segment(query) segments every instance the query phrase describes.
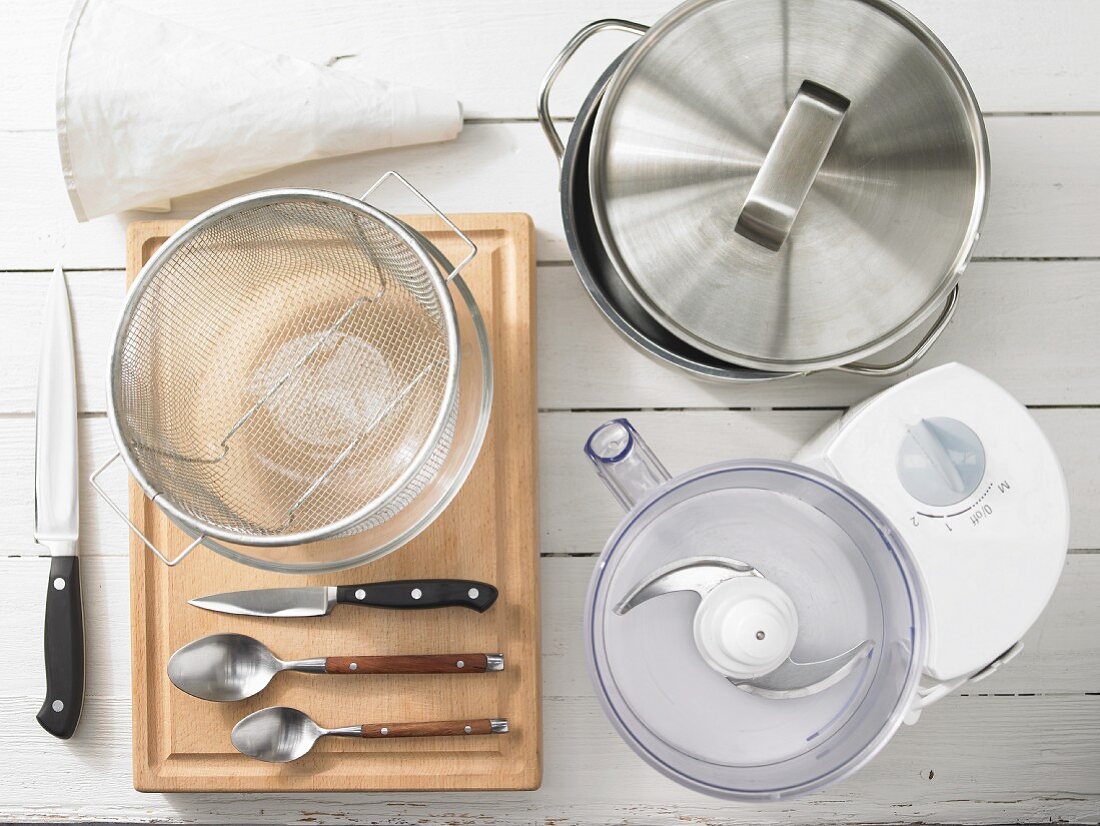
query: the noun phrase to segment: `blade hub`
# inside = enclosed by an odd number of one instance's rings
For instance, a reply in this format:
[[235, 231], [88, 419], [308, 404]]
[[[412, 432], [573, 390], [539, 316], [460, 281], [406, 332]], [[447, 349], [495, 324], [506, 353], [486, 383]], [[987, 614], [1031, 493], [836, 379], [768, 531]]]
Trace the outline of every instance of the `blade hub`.
[[740, 680], [760, 677], [773, 671], [789, 657], [797, 638], [798, 622], [794, 604], [784, 591], [772, 582], [760, 577], [739, 577], [726, 580], [704, 596], [695, 614], [693, 627], [695, 642], [700, 654], [710, 667], [724, 676]]

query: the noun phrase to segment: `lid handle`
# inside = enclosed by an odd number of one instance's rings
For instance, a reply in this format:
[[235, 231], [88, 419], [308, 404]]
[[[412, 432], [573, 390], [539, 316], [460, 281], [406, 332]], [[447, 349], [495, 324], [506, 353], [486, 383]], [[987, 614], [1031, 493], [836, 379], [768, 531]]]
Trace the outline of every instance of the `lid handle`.
[[832, 145], [850, 104], [849, 100], [840, 94], [810, 80], [804, 80], [788, 111], [751, 187], [736, 226], [736, 232], [770, 250], [777, 251], [782, 247]]

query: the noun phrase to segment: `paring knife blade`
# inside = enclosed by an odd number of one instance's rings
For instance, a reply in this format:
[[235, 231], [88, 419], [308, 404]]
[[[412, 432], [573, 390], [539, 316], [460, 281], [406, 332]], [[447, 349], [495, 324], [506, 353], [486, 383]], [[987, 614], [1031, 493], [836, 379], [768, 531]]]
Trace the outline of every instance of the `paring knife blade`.
[[208, 610], [230, 614], [267, 617], [300, 617], [321, 616], [330, 613], [336, 604], [351, 604], [382, 608], [415, 609], [446, 607], [465, 607], [484, 613], [497, 599], [497, 588], [483, 582], [449, 579], [426, 579], [394, 581], [353, 585], [280, 588], [236, 591], [196, 598], [188, 601], [191, 605]]
[[34, 541], [50, 550], [51, 564], [45, 609], [44, 648], [47, 694], [36, 720], [53, 736], [66, 739], [74, 734], [82, 709], [84, 689], [84, 638], [78, 555], [79, 513], [77, 425], [77, 403], [73, 336], [69, 298], [63, 270], [56, 267], [48, 289], [39, 367], [36, 412]]

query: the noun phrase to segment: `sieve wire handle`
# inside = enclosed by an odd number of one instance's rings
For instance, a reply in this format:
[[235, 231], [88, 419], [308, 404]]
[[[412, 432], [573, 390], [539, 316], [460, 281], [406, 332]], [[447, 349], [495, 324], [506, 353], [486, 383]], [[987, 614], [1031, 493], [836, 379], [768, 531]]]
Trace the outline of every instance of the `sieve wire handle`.
[[449, 281], [459, 274], [477, 255], [478, 249], [475, 243], [456, 224], [405, 178], [393, 169], [385, 173], [363, 193], [359, 200], [363, 201], [389, 179], [394, 178], [402, 184], [433, 212], [465, 243], [469, 250], [465, 258], [449, 272], [444, 280]]
[[173, 559], [168, 557], [157, 548], [131, 520], [127, 514], [111, 497], [98, 481], [98, 477], [111, 465], [122, 456], [118, 451], [114, 455], [96, 469], [89, 478], [94, 489], [100, 497], [125, 523], [134, 535], [164, 563], [171, 568], [181, 561], [206, 538], [206, 534], [201, 534], [177, 556]]

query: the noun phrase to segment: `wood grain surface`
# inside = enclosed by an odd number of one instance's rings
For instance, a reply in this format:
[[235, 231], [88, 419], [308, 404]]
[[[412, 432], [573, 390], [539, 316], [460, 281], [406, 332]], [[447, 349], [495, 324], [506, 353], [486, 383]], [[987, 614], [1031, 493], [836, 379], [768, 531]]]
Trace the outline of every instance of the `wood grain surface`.
[[491, 734], [491, 721], [487, 719], [473, 720], [475, 719], [458, 721], [410, 722], [382, 724], [365, 724], [361, 727], [362, 737], [367, 738], [426, 737], [451, 736], [484, 735]]
[[325, 657], [325, 671], [330, 674], [421, 674], [478, 673], [486, 671], [487, 658], [485, 654], [466, 654], [379, 655], [344, 657]]
[[[152, 557], [137, 537], [130, 541], [131, 578], [134, 787], [143, 791], [335, 791], [536, 788], [541, 775], [540, 685], [535, 447], [533, 229], [529, 217], [517, 214], [455, 215], [455, 219], [479, 246], [479, 255], [464, 275], [484, 317], [494, 355], [495, 394], [489, 432], [471, 475], [450, 507], [416, 539], [393, 554], [362, 567], [326, 575], [280, 575], [246, 567], [201, 547], [173, 569]], [[499, 588], [499, 600], [485, 615], [459, 608], [409, 612], [339, 607], [326, 617], [301, 619], [226, 616], [190, 607], [186, 599], [220, 591], [286, 585], [337, 585], [424, 577], [477, 579]], [[357, 725], [365, 718], [401, 720], [506, 717], [513, 723], [507, 737], [426, 740], [409, 744], [350, 744], [343, 738], [327, 738], [291, 769], [244, 758], [229, 744], [229, 729], [245, 715], [271, 705], [288, 705], [307, 712], [326, 728]], [[374, 673], [369, 680], [288, 674], [255, 697], [239, 703], [214, 704], [191, 697], [171, 687], [165, 669], [167, 658], [180, 646], [207, 633], [237, 631], [257, 637], [285, 660], [371, 650], [372, 657], [329, 657], [325, 669], [335, 674]], [[190, 542], [131, 482], [129, 515], [141, 531], [172, 558]], [[128, 276], [132, 280], [148, 256], [179, 226], [179, 222], [140, 222], [130, 227]], [[413, 216], [407, 219], [452, 258], [461, 254], [458, 240], [437, 218]], [[485, 669], [484, 653], [415, 660], [405, 655], [471, 650], [503, 653], [508, 667], [500, 673], [469, 675], [463, 671]]]

